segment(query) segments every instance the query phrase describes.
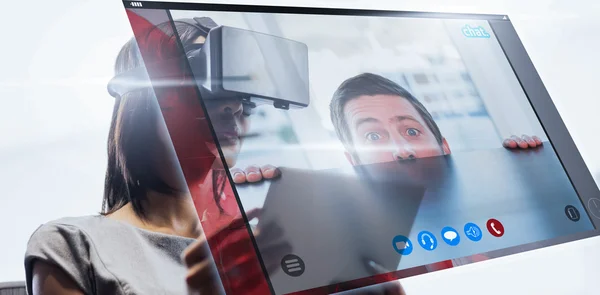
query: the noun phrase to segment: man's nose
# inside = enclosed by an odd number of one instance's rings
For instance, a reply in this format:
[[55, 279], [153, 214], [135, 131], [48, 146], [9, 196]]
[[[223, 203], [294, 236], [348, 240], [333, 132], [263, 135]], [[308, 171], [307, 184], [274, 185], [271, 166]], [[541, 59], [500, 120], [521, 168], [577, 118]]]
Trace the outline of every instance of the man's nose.
[[395, 142], [395, 148], [394, 146], [393, 156], [394, 160], [399, 160], [414, 159], [416, 158], [416, 154], [414, 150], [410, 144], [404, 140], [399, 140]]

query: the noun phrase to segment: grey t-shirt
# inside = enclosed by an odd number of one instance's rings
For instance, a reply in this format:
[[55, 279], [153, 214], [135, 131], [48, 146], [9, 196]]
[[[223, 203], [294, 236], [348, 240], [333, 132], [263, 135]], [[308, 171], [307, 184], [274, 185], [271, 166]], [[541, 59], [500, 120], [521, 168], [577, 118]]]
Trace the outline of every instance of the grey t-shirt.
[[60, 267], [79, 287], [86, 294], [188, 294], [185, 279], [186, 268], [181, 259], [181, 255], [186, 247], [193, 243], [193, 239], [158, 233], [145, 230], [102, 216], [88, 216], [73, 218], [64, 218], [44, 224], [35, 231], [28, 242], [25, 258], [26, 280], [27, 288], [31, 293], [33, 264], [36, 261], [43, 261]]

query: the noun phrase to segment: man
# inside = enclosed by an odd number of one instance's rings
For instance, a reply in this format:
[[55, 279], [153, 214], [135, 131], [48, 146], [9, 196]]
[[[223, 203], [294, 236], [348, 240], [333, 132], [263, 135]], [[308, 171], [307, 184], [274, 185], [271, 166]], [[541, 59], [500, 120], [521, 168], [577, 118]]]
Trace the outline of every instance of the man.
[[[346, 149], [345, 153], [348, 160], [353, 165], [381, 163], [401, 160], [446, 155], [451, 153], [450, 147], [428, 110], [411, 94], [396, 83], [379, 75], [365, 73], [348, 79], [342, 83], [334, 93], [330, 106], [330, 115], [337, 134]], [[256, 182], [266, 178], [272, 178], [277, 176], [266, 176], [266, 171], [277, 169], [270, 165], [262, 167], [252, 166], [244, 170], [233, 168], [232, 172], [235, 183]], [[537, 136], [530, 137], [525, 135], [521, 138], [514, 136], [503, 141], [503, 146], [507, 148], [534, 148], [543, 144]], [[427, 266], [428, 271], [447, 268], [463, 263], [463, 261], [445, 261]], [[487, 259], [482, 254], [465, 259], [469, 262]]]
[[[451, 153], [450, 147], [428, 110], [409, 92], [394, 82], [381, 76], [369, 73], [365, 73], [348, 79], [342, 83], [334, 93], [330, 106], [330, 114], [336, 133], [346, 148], [346, 156], [353, 165], [378, 163], [435, 156], [446, 155]], [[503, 146], [509, 148], [533, 148], [542, 144], [541, 140], [537, 136], [530, 137], [523, 134], [522, 138], [514, 136], [503, 141]]]
[[[381, 76], [369, 73], [365, 73], [348, 79], [342, 83], [334, 93], [330, 106], [330, 116], [336, 132], [346, 149], [345, 154], [352, 165], [381, 163], [402, 160], [447, 155], [451, 153], [450, 147], [428, 110], [411, 94], [396, 83]], [[503, 146], [507, 148], [534, 148], [543, 144], [537, 136], [530, 137], [524, 134], [521, 138], [514, 136], [503, 141]], [[470, 257], [451, 261], [444, 261], [428, 265], [426, 271], [431, 271], [449, 268], [457, 265], [488, 259], [483, 255], [475, 255]]]
[[[337, 134], [346, 148], [345, 155], [352, 165], [380, 163], [399, 160], [444, 155], [450, 154], [450, 147], [428, 110], [409, 92], [396, 83], [381, 76], [369, 73], [364, 73], [348, 79], [342, 83], [334, 93], [330, 106], [330, 115]], [[260, 166], [250, 166], [244, 170], [237, 168], [230, 169], [235, 183], [256, 182], [277, 177], [279, 173], [277, 169], [271, 165]], [[530, 137], [524, 134], [521, 138], [514, 136], [503, 141], [503, 146], [510, 149], [521, 148], [534, 148], [543, 144], [537, 136]]]

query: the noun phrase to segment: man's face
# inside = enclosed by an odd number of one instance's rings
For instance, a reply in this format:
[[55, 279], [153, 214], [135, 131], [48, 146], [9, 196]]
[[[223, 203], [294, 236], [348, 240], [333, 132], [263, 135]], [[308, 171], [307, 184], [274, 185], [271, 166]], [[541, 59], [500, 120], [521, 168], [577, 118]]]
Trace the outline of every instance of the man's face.
[[434, 135], [414, 106], [405, 98], [393, 95], [376, 95], [374, 96], [361, 96], [347, 102], [344, 108], [344, 113], [353, 143], [355, 154], [349, 157], [353, 165], [380, 163], [408, 159], [439, 156], [450, 152], [445, 139], [441, 147]]

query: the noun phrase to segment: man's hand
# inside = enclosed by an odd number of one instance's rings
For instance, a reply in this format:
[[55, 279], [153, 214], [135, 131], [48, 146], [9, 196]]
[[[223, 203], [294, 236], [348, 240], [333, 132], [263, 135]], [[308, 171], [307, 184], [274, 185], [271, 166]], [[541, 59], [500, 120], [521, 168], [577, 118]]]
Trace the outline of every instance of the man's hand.
[[514, 135], [509, 138], [504, 140], [503, 145], [505, 148], [512, 149], [522, 148], [521, 149], [535, 148], [542, 145], [542, 142], [540, 138], [536, 136], [533, 136], [523, 135], [520, 137]]
[[230, 171], [234, 181], [234, 183], [238, 184], [247, 183], [253, 183], [261, 181], [264, 179], [273, 179], [277, 177], [281, 174], [280, 170], [276, 167], [272, 165], [265, 165], [261, 167], [256, 165], [252, 165], [243, 170], [239, 168], [232, 168]]

